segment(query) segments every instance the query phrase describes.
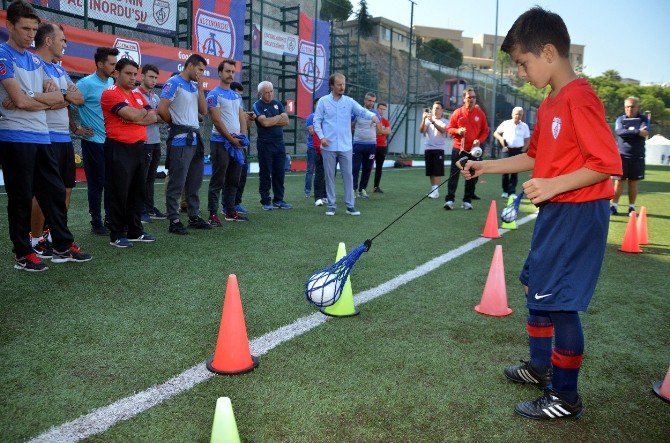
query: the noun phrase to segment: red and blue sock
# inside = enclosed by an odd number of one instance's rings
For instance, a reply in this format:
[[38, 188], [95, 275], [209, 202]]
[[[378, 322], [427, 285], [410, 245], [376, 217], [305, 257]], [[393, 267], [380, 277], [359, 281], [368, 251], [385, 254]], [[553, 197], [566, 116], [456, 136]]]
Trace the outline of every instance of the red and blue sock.
[[545, 372], [551, 367], [552, 341], [554, 334], [554, 326], [548, 312], [536, 310], [529, 310], [527, 325], [527, 331], [529, 336], [530, 358], [530, 363], [533, 369], [541, 373]]
[[550, 312], [549, 314], [555, 330], [555, 346], [551, 355], [551, 363], [553, 367], [552, 388], [562, 399], [570, 403], [575, 403], [578, 397], [577, 390], [579, 371], [582, 363], [584, 348], [584, 339], [582, 326], [578, 313], [574, 311], [566, 311], [564, 312]]

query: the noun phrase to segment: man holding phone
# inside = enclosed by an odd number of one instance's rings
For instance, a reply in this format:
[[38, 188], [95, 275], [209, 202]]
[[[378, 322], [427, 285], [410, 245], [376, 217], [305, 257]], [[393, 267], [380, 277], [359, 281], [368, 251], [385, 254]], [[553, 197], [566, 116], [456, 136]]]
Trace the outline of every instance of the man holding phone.
[[630, 96], [624, 101], [624, 115], [619, 116], [615, 123], [615, 131], [617, 138], [618, 149], [621, 156], [623, 175], [613, 177], [614, 181], [615, 195], [610, 204], [610, 211], [612, 215], [618, 215], [618, 203], [623, 191], [624, 186], [628, 181], [628, 193], [629, 203], [628, 214], [635, 210], [635, 204], [638, 192], [638, 182], [644, 178], [645, 168], [645, 143], [649, 133], [649, 122], [646, 116], [639, 113], [640, 101], [638, 97]]

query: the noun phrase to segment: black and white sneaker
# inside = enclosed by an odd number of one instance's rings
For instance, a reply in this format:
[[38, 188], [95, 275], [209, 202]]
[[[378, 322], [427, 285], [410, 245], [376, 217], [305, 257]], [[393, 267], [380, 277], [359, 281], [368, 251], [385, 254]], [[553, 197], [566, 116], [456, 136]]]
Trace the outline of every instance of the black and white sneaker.
[[516, 413], [526, 418], [538, 420], [549, 420], [578, 418], [583, 414], [583, 405], [579, 395], [575, 404], [571, 404], [558, 397], [555, 392], [549, 389], [545, 389], [544, 394], [536, 400], [522, 402], [516, 405], [515, 410]]
[[196, 217], [189, 217], [188, 227], [191, 228], [195, 229], [208, 230], [212, 229], [212, 225], [211, 225], [206, 221], [200, 217], [198, 216], [194, 216]]
[[504, 375], [510, 380], [517, 383], [530, 384], [543, 388], [547, 386], [551, 383], [552, 374], [552, 370], [550, 367], [545, 373], [541, 373], [535, 370], [528, 361], [520, 360], [522, 364], [517, 366], [513, 366], [507, 367], [504, 371]]
[[31, 272], [39, 272], [47, 270], [48, 268], [37, 255], [36, 253], [30, 253], [22, 257], [16, 257], [15, 260], [14, 268], [20, 270]]

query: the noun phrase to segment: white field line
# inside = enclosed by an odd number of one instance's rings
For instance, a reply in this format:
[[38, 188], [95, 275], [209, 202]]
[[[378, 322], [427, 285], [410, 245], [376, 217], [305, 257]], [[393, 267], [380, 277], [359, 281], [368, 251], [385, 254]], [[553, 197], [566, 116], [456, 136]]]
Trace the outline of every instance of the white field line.
[[[206, 369], [204, 361], [163, 383], [131, 396], [119, 400], [106, 406], [98, 408], [74, 420], [52, 428], [29, 441], [29, 443], [46, 442], [75, 442], [105, 431], [120, 422], [130, 419], [172, 397], [187, 391], [215, 375]], [[409, 271], [375, 287], [362, 292], [354, 297], [355, 305], [360, 305], [386, 294], [426, 274], [492, 240], [480, 237], [429, 261]], [[261, 356], [278, 346], [313, 329], [332, 318], [316, 312], [250, 341], [250, 350], [252, 355]], [[536, 218], [537, 214], [531, 214], [517, 221], [517, 225], [522, 225]], [[499, 229], [501, 235], [509, 231]]]

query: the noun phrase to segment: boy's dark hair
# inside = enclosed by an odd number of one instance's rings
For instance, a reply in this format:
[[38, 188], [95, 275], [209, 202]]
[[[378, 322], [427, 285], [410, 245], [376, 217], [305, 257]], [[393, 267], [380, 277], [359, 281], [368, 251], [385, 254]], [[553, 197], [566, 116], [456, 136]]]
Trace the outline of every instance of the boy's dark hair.
[[58, 24], [46, 23], [41, 23], [38, 28], [38, 30], [34, 38], [35, 48], [39, 48], [45, 44], [46, 38], [50, 37], [54, 38], [57, 27], [63, 30], [62, 26]]
[[202, 64], [207, 67], [207, 62], [205, 58], [198, 54], [192, 54], [192, 55], [188, 57], [184, 64], [184, 69], [185, 69], [190, 65], [195, 65]]
[[[465, 97], [469, 91], [470, 92], [476, 93], [475, 89], [471, 87], [467, 87], [469, 88], [464, 89], [462, 93], [463, 97]], [[441, 102], [438, 103], [442, 104]]]
[[228, 59], [224, 59], [218, 66], [218, 71], [219, 73], [223, 71], [225, 65], [227, 64], [231, 65], [236, 66], [236, 62], [234, 60]]
[[437, 100], [438, 101], [434, 101], [433, 104], [434, 105], [438, 105], [443, 108], [444, 107], [441, 101]]
[[117, 48], [103, 47], [98, 47], [94, 55], [94, 60], [97, 66], [98, 62], [104, 63], [110, 55], [115, 57], [119, 55], [119, 51]]
[[546, 10], [538, 6], [530, 9], [518, 17], [508, 32], [501, 46], [501, 50], [509, 54], [516, 49], [524, 53], [532, 52], [535, 56], [539, 56], [543, 48], [547, 44], [551, 44], [555, 46], [560, 56], [564, 58], [569, 58], [570, 42], [570, 37], [566, 25], [559, 15]]
[[151, 71], [157, 74], [157, 75], [160, 74], [158, 67], [154, 66], [156, 65], [149, 64], [147, 64], [143, 66], [141, 72], [143, 74], [147, 74], [147, 72]]
[[388, 108], [388, 107], [387, 103], [383, 102], [378, 102], [377, 105], [377, 109], [380, 106], [384, 106]]
[[244, 91], [243, 85], [241, 83], [237, 82], [232, 82], [230, 86], [231, 89], [239, 93]]
[[120, 73], [127, 65], [131, 65], [137, 69], [139, 69], [139, 65], [134, 61], [130, 59], [126, 58], [120, 58], [122, 59], [118, 60], [115, 66], [115, 70]]
[[41, 23], [41, 20], [34, 9], [30, 4], [22, 0], [18, 0], [11, 3], [7, 8], [7, 21], [14, 25], [22, 18], [36, 19], [38, 23]]

